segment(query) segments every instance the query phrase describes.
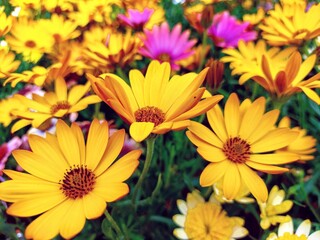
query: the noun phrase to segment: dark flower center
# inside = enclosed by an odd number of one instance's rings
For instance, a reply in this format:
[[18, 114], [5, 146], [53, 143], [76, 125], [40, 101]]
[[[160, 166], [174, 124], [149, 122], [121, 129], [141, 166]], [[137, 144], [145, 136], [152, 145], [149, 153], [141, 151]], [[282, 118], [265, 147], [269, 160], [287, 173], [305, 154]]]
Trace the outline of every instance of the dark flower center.
[[36, 45], [36, 43], [34, 41], [30, 40], [29, 40], [25, 42], [25, 46], [30, 48], [34, 48]]
[[222, 151], [223, 149], [223, 151], [229, 160], [235, 163], [245, 163], [248, 159], [249, 161], [250, 153], [250, 145], [244, 140], [238, 137], [233, 137], [235, 138], [229, 138], [224, 145]]
[[58, 110], [63, 109], [68, 109], [72, 106], [67, 102], [69, 101], [61, 101], [59, 102], [58, 102], [52, 106], [51, 107], [51, 113], [52, 115], [55, 114]]
[[72, 199], [76, 199], [81, 198], [86, 195], [94, 189], [95, 181], [95, 175], [89, 168], [88, 170], [86, 166], [76, 166], [78, 167], [70, 168], [64, 175], [64, 179], [60, 182], [61, 186], [60, 188], [65, 196]]
[[160, 108], [147, 106], [139, 109], [135, 112], [135, 118], [137, 122], [151, 122], [155, 124], [155, 127], [165, 121], [165, 114], [159, 109]]
[[170, 62], [170, 58], [171, 59], [169, 54], [165, 53], [161, 53], [163, 54], [158, 55], [158, 57], [157, 57], [160, 61], [165, 62]]

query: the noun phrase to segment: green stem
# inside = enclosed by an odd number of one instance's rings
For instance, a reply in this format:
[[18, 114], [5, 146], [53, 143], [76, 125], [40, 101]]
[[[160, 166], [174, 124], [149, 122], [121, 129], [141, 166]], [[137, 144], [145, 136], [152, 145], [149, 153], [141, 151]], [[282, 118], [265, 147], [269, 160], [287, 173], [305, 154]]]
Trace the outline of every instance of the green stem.
[[303, 95], [301, 94], [303, 93], [299, 93], [297, 96], [298, 98], [300, 114], [299, 113], [300, 117], [300, 125], [302, 128], [306, 128], [306, 113], [305, 115], [307, 107], [306, 106], [306, 101]]
[[124, 73], [122, 68], [121, 67], [117, 67], [116, 70], [117, 75], [124, 80], [125, 80], [126, 83], [129, 83], [129, 80], [126, 74]]
[[207, 44], [208, 36], [206, 31], [203, 32], [202, 41], [202, 47], [200, 59], [200, 63], [198, 67], [197, 72], [200, 72], [202, 69], [204, 64], [205, 56], [206, 48]]
[[118, 239], [127, 239], [122, 232], [120, 228], [116, 222], [113, 218], [108, 211], [107, 209], [105, 212], [105, 215], [107, 219], [111, 225], [113, 229], [114, 229], [117, 234]]
[[306, 200], [306, 203], [309, 208], [317, 220], [317, 222], [320, 222], [320, 216], [310, 202], [308, 198], [308, 197], [307, 195], [305, 202]]
[[154, 146], [156, 138], [157, 137], [152, 136], [146, 139], [147, 147], [146, 159], [144, 165], [142, 172], [134, 189], [132, 199], [132, 203], [134, 207], [135, 207], [138, 200], [138, 196], [137, 196], [143, 182], [146, 176], [151, 165], [152, 158], [154, 150]]

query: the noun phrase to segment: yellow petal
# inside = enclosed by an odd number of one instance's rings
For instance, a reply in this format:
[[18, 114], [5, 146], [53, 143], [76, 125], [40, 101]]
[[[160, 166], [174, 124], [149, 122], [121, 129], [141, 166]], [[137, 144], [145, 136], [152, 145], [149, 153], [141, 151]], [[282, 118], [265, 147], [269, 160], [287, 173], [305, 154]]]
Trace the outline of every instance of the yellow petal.
[[241, 176], [241, 178], [252, 194], [256, 199], [262, 202], [266, 202], [266, 201], [268, 197], [268, 191], [266, 185], [263, 181], [257, 174], [247, 166], [244, 164], [238, 164], [238, 168]]
[[109, 139], [108, 144], [102, 157], [101, 160], [96, 168], [94, 172], [96, 176], [100, 176], [103, 172], [107, 170], [112, 163], [113, 163], [120, 153], [123, 147], [125, 139], [125, 130], [121, 129], [112, 134], [110, 138]]
[[94, 219], [100, 217], [104, 212], [106, 208], [106, 203], [103, 198], [100, 197], [91, 192], [83, 197], [82, 199], [83, 201], [83, 205], [84, 213], [87, 219]]
[[154, 123], [150, 122], [135, 122], [131, 124], [129, 130], [130, 135], [136, 142], [140, 142], [147, 138], [153, 130], [154, 128]]
[[238, 136], [238, 134], [240, 123], [240, 114], [239, 110], [240, 104], [238, 96], [234, 93], [232, 93], [229, 97], [225, 105], [224, 114], [225, 124], [227, 132], [229, 136]]
[[102, 181], [97, 181], [93, 193], [101, 197], [107, 202], [112, 202], [117, 200], [121, 198], [129, 193], [129, 188], [127, 184], [125, 183], [114, 183], [116, 182], [110, 183], [106, 183]]
[[206, 146], [201, 146], [197, 148], [197, 152], [201, 155], [201, 157], [207, 160], [207, 161], [214, 162], [220, 162], [228, 158], [226, 156], [220, 148], [217, 148], [213, 146], [208, 145]]
[[288, 170], [290, 169], [275, 166], [262, 164], [254, 162], [248, 161], [245, 163], [252, 168], [260, 171], [263, 172], [271, 174], [279, 174], [290, 171]]
[[72, 105], [74, 105], [76, 103], [89, 91], [90, 87], [90, 83], [89, 81], [84, 85], [76, 85], [71, 88], [68, 95], [68, 102]]
[[62, 192], [57, 190], [57, 191], [52, 192], [44, 194], [40, 197], [39, 195], [32, 198], [24, 199], [14, 203], [7, 209], [7, 213], [14, 216], [25, 217], [27, 217], [37, 215], [42, 213], [56, 206], [65, 200], [66, 198]]
[[86, 164], [88, 168], [94, 170], [99, 163], [107, 147], [109, 136], [109, 131], [108, 122], [104, 121], [100, 124], [98, 119], [94, 119], [91, 124], [89, 129], [86, 146]]
[[225, 173], [223, 181], [223, 193], [225, 197], [229, 200], [233, 200], [237, 195], [240, 189], [241, 181], [240, 174], [238, 170], [237, 164], [233, 163], [229, 161], [229, 167], [228, 165], [227, 170]]
[[11, 129], [11, 133], [14, 133], [19, 130], [31, 124], [33, 122], [30, 120], [22, 119], [14, 123]]
[[276, 129], [272, 130], [260, 139], [257, 141], [251, 144], [251, 150], [253, 153], [257, 153], [273, 151], [284, 147], [288, 145], [293, 141], [294, 141], [299, 134], [299, 133], [295, 131], [290, 131], [292, 130], [285, 128], [283, 129], [279, 128], [281, 129]]
[[85, 164], [85, 142], [82, 130], [81, 129], [76, 123], [72, 123], [71, 128], [71, 129], [76, 137], [79, 146], [80, 154], [80, 164]]
[[210, 125], [214, 133], [218, 136], [221, 141], [222, 142], [226, 142], [228, 136], [225, 124], [224, 125], [224, 120], [221, 109], [220, 108], [217, 104], [215, 107], [207, 112], [207, 117]]
[[250, 157], [250, 161], [257, 163], [266, 164], [270, 165], [271, 164], [284, 164], [292, 162], [299, 160], [299, 155], [292, 153], [286, 152], [282, 152], [284, 153], [265, 154], [251, 154]]
[[131, 88], [134, 96], [137, 101], [138, 107], [141, 108], [147, 106], [145, 103], [144, 96], [144, 82], [145, 80], [143, 74], [139, 71], [140, 70], [134, 69], [129, 72], [129, 76]]
[[200, 185], [203, 187], [211, 186], [212, 185], [216, 182], [221, 179], [227, 170], [226, 166], [227, 167], [229, 165], [227, 159], [226, 161], [222, 161], [217, 163], [211, 163], [206, 166], [200, 176]]
[[122, 182], [128, 179], [132, 174], [135, 170], [139, 164], [138, 158], [139, 158], [141, 154], [141, 150], [133, 150], [125, 155], [120, 159], [118, 160], [109, 168], [97, 178], [97, 181], [100, 181], [108, 183], [115, 182]]
[[64, 78], [60, 77], [58, 77], [57, 79], [56, 77], [55, 84], [55, 92], [57, 95], [59, 101], [63, 101], [67, 100], [67, 86]]

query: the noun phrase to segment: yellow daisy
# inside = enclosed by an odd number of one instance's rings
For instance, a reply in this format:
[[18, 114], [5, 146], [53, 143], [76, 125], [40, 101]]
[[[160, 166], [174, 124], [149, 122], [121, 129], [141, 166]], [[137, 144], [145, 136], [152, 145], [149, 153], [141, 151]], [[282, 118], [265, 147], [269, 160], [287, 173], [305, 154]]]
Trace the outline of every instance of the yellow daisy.
[[138, 70], [131, 70], [129, 74], [130, 82], [131, 87], [121, 78], [113, 74], [104, 74], [97, 78], [92, 75], [88, 74], [88, 78], [92, 83], [93, 90], [130, 125], [129, 131], [131, 136], [135, 141], [140, 142], [147, 138], [151, 133], [156, 134], [164, 134], [172, 130], [180, 130], [185, 128], [191, 123], [189, 119], [202, 114], [212, 107], [223, 98], [221, 95], [212, 96], [202, 99], [205, 92], [205, 88], [200, 87], [204, 80], [208, 69], [203, 70], [199, 74], [193, 73], [189, 73], [181, 76], [175, 75], [170, 80], [170, 64], [165, 62], [161, 64], [157, 61], [152, 61], [149, 65], [145, 76]]
[[[313, 160], [314, 156], [310, 154], [316, 152], [316, 139], [312, 136], [308, 136], [306, 130], [299, 127], [295, 127], [291, 129], [300, 133], [299, 134], [297, 138], [286, 147], [282, 149], [277, 150], [277, 152], [290, 152], [294, 153], [299, 154], [300, 158], [300, 161], [304, 161]], [[291, 127], [291, 121], [289, 117], [283, 117], [279, 123], [278, 127]]]
[[120, 130], [109, 137], [109, 130], [107, 121], [100, 123], [95, 118], [90, 127], [86, 144], [80, 127], [74, 123], [70, 127], [61, 120], [57, 121], [56, 135], [46, 134], [45, 138], [35, 135], [29, 135], [28, 140], [32, 151], [22, 150], [17, 150], [12, 153], [18, 164], [28, 173], [23, 173], [9, 170], [2, 171], [12, 179], [0, 184], [0, 199], [7, 202], [14, 202], [7, 210], [8, 214], [18, 217], [28, 217], [42, 214], [27, 226], [25, 233], [26, 239], [51, 239], [60, 233], [63, 238], [70, 239], [80, 232], [84, 226], [86, 219], [94, 219], [100, 217], [106, 209], [106, 202], [113, 202], [126, 195], [129, 191], [128, 185], [122, 182], [130, 177], [138, 165], [141, 150], [133, 150], [115, 162], [124, 144], [125, 130]]
[[262, 37], [267, 40], [269, 44], [274, 46], [293, 45], [301, 45], [304, 41], [312, 39], [320, 35], [320, 4], [313, 4], [306, 12], [306, 1], [302, 1], [298, 2], [294, 1], [281, 1], [281, 4], [275, 4], [274, 10], [269, 10], [269, 17], [265, 18], [263, 23], [259, 26], [262, 31]]
[[19, 21], [15, 22], [10, 32], [5, 38], [7, 42], [11, 49], [18, 53], [21, 53], [26, 61], [37, 62], [41, 58], [44, 53], [50, 52], [52, 47], [54, 43], [54, 39], [48, 34], [45, 34], [44, 29], [36, 22], [28, 20], [24, 18], [19, 18]]
[[256, 44], [253, 42], [249, 42], [239, 41], [238, 49], [226, 49], [222, 52], [228, 55], [221, 58], [221, 61], [226, 63], [230, 61], [230, 67], [232, 70], [232, 75], [241, 75], [238, 83], [243, 84], [248, 80], [254, 76], [257, 72], [261, 72], [261, 67], [262, 57], [264, 56], [268, 59], [270, 59], [270, 62], [274, 63], [274, 66], [278, 66], [278, 68], [284, 68], [287, 62], [288, 57], [296, 50], [296, 47], [289, 47], [283, 50], [279, 48], [275, 47], [268, 49], [265, 40], [259, 40]]
[[251, 103], [247, 98], [241, 105], [238, 96], [233, 92], [225, 103], [224, 114], [218, 105], [207, 112], [207, 117], [212, 130], [197, 122], [192, 122], [188, 128], [187, 135], [191, 142], [197, 146], [198, 153], [206, 160], [210, 162], [205, 168], [201, 174], [200, 179], [200, 185], [204, 187], [212, 185], [222, 179], [223, 181], [223, 193], [226, 198], [230, 200], [235, 198], [239, 192], [242, 182], [246, 185], [255, 198], [263, 202], [267, 201], [268, 193], [266, 184], [254, 170], [272, 174], [279, 174], [288, 171], [288, 168], [279, 167], [274, 165], [287, 163], [295, 161], [299, 159], [299, 155], [291, 153], [274, 153], [273, 151], [284, 147], [291, 143], [298, 135], [298, 133], [287, 128], [274, 128], [279, 114], [279, 110], [273, 110], [265, 113], [265, 98], [261, 97]]
[[5, 99], [0, 100], [0, 123], [3, 124], [4, 127], [8, 127], [12, 121], [16, 119], [16, 117], [10, 113], [14, 110], [19, 110], [24, 111], [28, 109], [18, 100], [18, 99], [13, 96]]
[[12, 127], [11, 131], [14, 132], [28, 125], [32, 124], [32, 127], [39, 128], [44, 123], [48, 120], [52, 118], [60, 118], [66, 115], [71, 113], [80, 111], [86, 108], [90, 104], [96, 103], [102, 101], [99, 97], [95, 95], [91, 95], [84, 97], [90, 88], [90, 84], [89, 80], [85, 85], [77, 85], [73, 87], [68, 91], [66, 83], [63, 78], [57, 78], [55, 82], [55, 92], [46, 92], [43, 97], [36, 94], [32, 94], [32, 99], [29, 99], [22, 95], [15, 94], [15, 98], [21, 101], [21, 103], [29, 110], [22, 111], [16, 110], [12, 111], [12, 114], [21, 119], [15, 123]]
[[278, 230], [278, 234], [274, 233], [271, 233], [266, 240], [319, 240], [320, 238], [320, 230], [317, 231], [310, 234], [311, 228], [311, 221], [308, 219], [301, 222], [294, 234], [294, 228], [292, 219], [290, 217], [290, 221], [283, 223], [281, 223]]
[[182, 214], [177, 214], [173, 216], [173, 221], [180, 227], [173, 230], [173, 234], [179, 239], [192, 239], [223, 240], [229, 239], [232, 240], [245, 237], [248, 233], [247, 229], [243, 227], [244, 223], [244, 219], [237, 217], [229, 217], [218, 202], [217, 203], [212, 196], [207, 203], [197, 190], [190, 193], [188, 193], [186, 201], [179, 199], [177, 202], [177, 206]]
[[284, 200], [285, 198], [285, 191], [283, 190], [279, 190], [279, 187], [275, 185], [276, 186], [273, 186], [269, 194], [269, 196], [267, 202], [265, 203], [258, 202], [261, 214], [260, 215], [261, 220], [260, 221], [260, 225], [263, 230], [268, 229], [271, 225], [275, 225], [279, 223], [282, 223], [290, 221], [290, 216], [288, 215], [284, 216], [278, 214], [282, 214], [287, 212], [292, 208], [293, 204], [294, 203], [290, 200]]

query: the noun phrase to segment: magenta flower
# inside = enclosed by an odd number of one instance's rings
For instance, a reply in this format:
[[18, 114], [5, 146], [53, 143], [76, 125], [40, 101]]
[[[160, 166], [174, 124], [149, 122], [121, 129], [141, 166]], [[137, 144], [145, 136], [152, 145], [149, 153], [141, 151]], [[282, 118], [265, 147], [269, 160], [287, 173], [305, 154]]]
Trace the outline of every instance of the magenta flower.
[[136, 30], [141, 31], [142, 31], [145, 24], [147, 23], [154, 12], [154, 9], [145, 8], [141, 13], [139, 10], [131, 9], [128, 10], [128, 16], [127, 16], [123, 14], [119, 14], [117, 17], [126, 25], [131, 27]]
[[224, 48], [233, 48], [238, 46], [239, 39], [246, 42], [257, 39], [257, 33], [254, 31], [250, 31], [248, 28], [250, 24], [249, 22], [241, 22], [231, 15], [226, 11], [219, 13], [214, 15], [212, 25], [209, 27], [207, 32], [209, 37], [210, 37], [216, 46]]
[[142, 39], [144, 45], [139, 51], [140, 54], [153, 60], [157, 60], [161, 62], [169, 62], [173, 70], [179, 70], [180, 66], [178, 65], [178, 61], [186, 58], [195, 52], [191, 48], [196, 44], [197, 40], [188, 40], [190, 33], [191, 32], [187, 30], [181, 33], [182, 28], [181, 24], [176, 24], [170, 33], [169, 23], [165, 22], [158, 26], [154, 26], [151, 31], [147, 30], [144, 30], [145, 35]]
[[18, 136], [14, 137], [9, 141], [6, 143], [2, 143], [4, 144], [0, 145], [0, 176], [2, 175], [2, 171], [5, 167], [6, 161], [7, 163], [8, 158], [11, 154], [13, 150], [17, 149], [21, 146], [22, 142], [22, 141]]

